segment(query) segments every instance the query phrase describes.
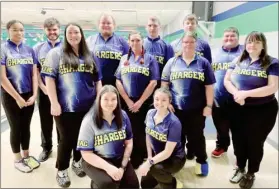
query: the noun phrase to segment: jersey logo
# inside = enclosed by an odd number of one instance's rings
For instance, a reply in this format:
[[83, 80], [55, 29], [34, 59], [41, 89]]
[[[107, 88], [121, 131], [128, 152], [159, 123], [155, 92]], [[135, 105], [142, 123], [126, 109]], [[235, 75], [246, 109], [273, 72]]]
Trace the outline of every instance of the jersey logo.
[[78, 146], [83, 147], [88, 147], [88, 141], [87, 140], [83, 141], [84, 140], [79, 140], [78, 142]]

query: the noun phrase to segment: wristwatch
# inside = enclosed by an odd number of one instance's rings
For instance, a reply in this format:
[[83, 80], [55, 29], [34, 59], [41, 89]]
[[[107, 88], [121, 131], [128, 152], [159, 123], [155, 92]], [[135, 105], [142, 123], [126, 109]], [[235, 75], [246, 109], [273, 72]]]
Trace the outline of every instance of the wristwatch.
[[150, 159], [148, 159], [148, 161], [151, 167], [152, 166], [154, 165], [154, 160]]

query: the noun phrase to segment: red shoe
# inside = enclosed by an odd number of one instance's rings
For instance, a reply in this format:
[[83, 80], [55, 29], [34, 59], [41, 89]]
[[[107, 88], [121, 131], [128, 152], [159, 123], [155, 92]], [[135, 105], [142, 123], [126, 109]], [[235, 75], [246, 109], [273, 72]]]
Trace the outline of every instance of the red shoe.
[[220, 157], [225, 153], [227, 152], [223, 149], [218, 147], [212, 152], [212, 157], [219, 158]]

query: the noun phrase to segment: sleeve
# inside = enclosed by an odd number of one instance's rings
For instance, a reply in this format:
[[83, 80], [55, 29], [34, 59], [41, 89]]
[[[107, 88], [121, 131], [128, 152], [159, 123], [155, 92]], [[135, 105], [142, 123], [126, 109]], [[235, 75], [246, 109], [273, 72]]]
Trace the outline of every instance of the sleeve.
[[123, 38], [120, 39], [123, 47], [123, 52], [122, 56], [126, 54], [128, 54], [129, 48], [128, 42]]
[[204, 69], [205, 79], [204, 84], [206, 85], [210, 85], [216, 83], [216, 81], [213, 69], [211, 65], [206, 58], [205, 60], [204, 58], [205, 71]]
[[166, 50], [165, 59], [164, 59], [166, 63], [170, 58], [174, 57], [174, 51], [171, 45], [167, 44], [166, 45]]
[[234, 70], [236, 66], [237, 60], [238, 62], [239, 57], [236, 57], [230, 64], [230, 65], [228, 69]]
[[181, 140], [181, 133], [182, 127], [180, 122], [177, 118], [177, 120], [173, 121], [170, 123], [168, 132], [167, 141], [174, 142], [180, 142]]
[[115, 75], [116, 79], [121, 80], [121, 68], [123, 64], [123, 63], [125, 60], [126, 56], [122, 56], [118, 67], [115, 73]]
[[151, 61], [149, 65], [150, 73], [151, 73], [150, 78], [150, 80], [160, 80], [159, 66], [156, 60], [153, 56], [150, 56], [150, 61]]
[[2, 44], [1, 47], [1, 65], [6, 65], [6, 62], [7, 58], [6, 53], [5, 44]]
[[144, 122], [146, 126], [147, 122], [147, 121], [149, 117], [152, 110], [151, 108], [150, 111], [149, 109], [146, 115], [145, 120]]
[[126, 112], [122, 110], [123, 117], [125, 121], [126, 127], [126, 140], [129, 140], [133, 138], [133, 135], [131, 125], [130, 120]]
[[37, 65], [38, 68], [40, 65], [37, 58], [35, 54], [35, 51], [31, 48], [32, 57], [33, 61], [34, 64]]
[[42, 68], [41, 74], [47, 77], [49, 77], [56, 78], [58, 74], [59, 63], [60, 61], [60, 57], [59, 53], [58, 53], [56, 48], [55, 48], [51, 50], [50, 50], [46, 57], [45, 62]]
[[270, 75], [279, 76], [279, 64], [278, 59], [275, 59], [275, 57], [272, 61], [271, 65], [268, 67], [267, 71], [267, 75]]
[[208, 43], [206, 41], [204, 51], [204, 57], [208, 60], [211, 65], [212, 61], [211, 49]]
[[77, 146], [77, 150], [90, 151], [94, 150], [94, 140], [95, 134], [93, 130], [93, 123], [94, 123], [92, 119], [93, 115], [92, 116], [92, 111], [89, 111], [83, 119], [81, 125], [79, 133]]
[[175, 60], [175, 56], [174, 58], [169, 59], [165, 66], [164, 67], [162, 73], [161, 80], [164, 81], [169, 82], [170, 80], [171, 69], [172, 65]]
[[96, 71], [94, 72], [93, 73], [93, 80], [94, 82], [98, 82], [98, 81], [102, 80], [102, 74], [99, 61], [95, 56], [93, 52], [92, 51], [92, 56], [95, 63], [96, 69], [95, 67]]

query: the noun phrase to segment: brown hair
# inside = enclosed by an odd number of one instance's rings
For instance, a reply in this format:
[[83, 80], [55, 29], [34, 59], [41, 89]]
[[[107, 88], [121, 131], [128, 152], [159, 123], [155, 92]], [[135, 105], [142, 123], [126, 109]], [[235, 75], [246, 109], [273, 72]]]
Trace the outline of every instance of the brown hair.
[[153, 22], [157, 22], [159, 26], [161, 25], [160, 21], [156, 16], [152, 16], [147, 19]]
[[161, 87], [157, 89], [156, 89], [154, 93], [153, 98], [154, 98], [157, 93], [160, 92], [166, 94], [167, 94], [167, 95], [169, 98], [170, 103], [172, 101], [172, 97], [171, 93], [167, 87]]
[[232, 32], [237, 34], [237, 37], [239, 37], [239, 32], [237, 28], [235, 27], [229, 27], [225, 29], [224, 32], [224, 33], [227, 32]]
[[60, 23], [56, 18], [52, 17], [47, 19], [44, 21], [44, 28], [48, 28], [53, 26], [56, 25], [57, 25], [59, 29], [60, 27]]
[[[198, 36], [197, 38], [197, 33], [195, 32], [187, 31], [186, 33], [185, 31], [181, 39], [182, 41], [183, 39], [183, 38], [187, 36], [190, 37], [194, 38], [196, 42], [197, 40]], [[176, 53], [175, 57], [178, 57], [182, 55], [182, 50], [179, 51], [181, 52]]]
[[9, 30], [12, 25], [16, 23], [20, 23], [24, 28], [24, 25], [21, 21], [17, 20], [10, 20], [6, 25], [6, 29]]
[[119, 93], [115, 87], [111, 85], [104, 85], [101, 89], [95, 101], [94, 108], [93, 120], [97, 126], [97, 128], [102, 129], [103, 123], [103, 112], [100, 101], [101, 101], [101, 97], [104, 96], [102, 95], [108, 92], [112, 92], [116, 94], [117, 98], [117, 106], [113, 112], [115, 116], [115, 119], [117, 127], [120, 130], [122, 127], [123, 123], [122, 120], [123, 122], [122, 116], [123, 118], [122, 112]]
[[198, 24], [198, 20], [195, 14], [191, 14], [187, 15], [184, 19], [183, 22], [183, 25], [185, 21], [195, 21], [196, 23], [197, 24]]

